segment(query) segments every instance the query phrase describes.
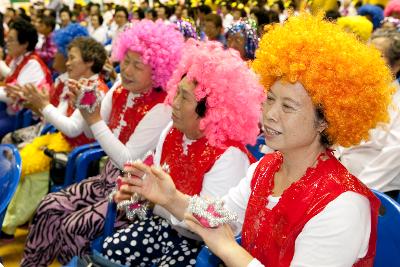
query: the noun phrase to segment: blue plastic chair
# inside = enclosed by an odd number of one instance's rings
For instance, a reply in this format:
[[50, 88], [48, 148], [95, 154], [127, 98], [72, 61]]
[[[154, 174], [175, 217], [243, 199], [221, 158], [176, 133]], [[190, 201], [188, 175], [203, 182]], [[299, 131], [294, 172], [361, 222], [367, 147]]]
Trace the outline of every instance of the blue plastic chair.
[[104, 229], [102, 235], [93, 241], [92, 240], [91, 246], [93, 253], [97, 252], [99, 253], [103, 252], [103, 248], [102, 246], [106, 238], [114, 233], [114, 224], [116, 219], [117, 213], [116, 204], [114, 203], [109, 203], [108, 205], [106, 218], [105, 220]]
[[[222, 262], [218, 257], [211, 252], [207, 246], [204, 246], [201, 250], [197, 257], [195, 267], [215, 267], [219, 266]], [[236, 237], [236, 240], [238, 244], [241, 244], [241, 237], [240, 235]]]
[[256, 159], [257, 160], [261, 159], [264, 155], [264, 153], [259, 150], [265, 145], [265, 139], [263, 135], [261, 135], [257, 137], [256, 144], [254, 145], [248, 145], [246, 146], [249, 151]]
[[372, 190], [381, 202], [381, 207], [379, 212], [378, 225], [377, 243], [376, 254], [374, 265], [374, 267], [400, 266], [400, 205], [395, 201], [391, 198], [383, 193], [379, 192], [375, 190]]
[[93, 148], [89, 150], [87, 150], [82, 153], [78, 155], [75, 161], [76, 170], [75, 175], [75, 182], [79, 182], [86, 178], [87, 178], [87, 172], [89, 165], [92, 161], [98, 160], [102, 157], [106, 155], [102, 148], [100, 146], [97, 148]]
[[19, 153], [16, 147], [8, 144], [3, 144], [5, 145], [0, 145], [0, 229], [1, 229], [4, 217], [9, 203], [16, 190], [18, 185], [21, 172], [21, 158]]
[[[85, 168], [84, 164], [91, 161], [86, 157], [84, 157], [85, 161], [82, 164], [82, 159], [78, 168], [77, 164], [77, 160], [79, 156], [83, 153], [88, 152], [94, 149], [97, 150], [100, 148], [100, 145], [96, 142], [87, 144], [77, 147], [71, 151], [68, 155], [68, 160], [66, 168], [64, 183], [61, 185], [54, 185], [50, 187], [50, 192], [57, 192], [66, 187], [76, 182], [77, 182], [76, 177], [78, 171], [80, 176], [80, 177], [85, 176], [79, 180], [80, 181], [84, 178], [86, 178], [87, 166]], [[84, 170], [79, 170], [79, 168], [84, 168]]]

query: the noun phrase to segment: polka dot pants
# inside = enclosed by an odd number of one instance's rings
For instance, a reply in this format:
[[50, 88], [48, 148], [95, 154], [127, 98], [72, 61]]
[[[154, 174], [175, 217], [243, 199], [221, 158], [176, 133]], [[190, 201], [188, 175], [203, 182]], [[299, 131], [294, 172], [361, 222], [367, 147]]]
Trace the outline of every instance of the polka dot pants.
[[118, 231], [112, 236], [105, 239], [103, 246], [104, 250], [104, 257], [115, 263], [130, 266], [160, 266], [164, 267], [173, 266], [194, 266], [196, 262], [196, 258], [203, 243], [182, 236], [170, 226], [166, 220], [156, 215], [148, 215], [148, 218], [144, 220], [137, 220], [126, 228]]

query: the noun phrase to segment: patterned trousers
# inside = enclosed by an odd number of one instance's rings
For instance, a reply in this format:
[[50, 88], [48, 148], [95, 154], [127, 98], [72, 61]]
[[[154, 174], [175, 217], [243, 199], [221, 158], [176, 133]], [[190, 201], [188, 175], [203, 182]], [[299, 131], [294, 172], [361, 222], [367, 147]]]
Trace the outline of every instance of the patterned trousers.
[[[74, 255], [82, 256], [89, 253], [90, 246], [90, 241], [101, 235], [103, 230], [107, 207], [108, 195], [111, 191], [120, 172], [109, 160], [100, 175], [87, 179], [77, 184], [75, 184], [59, 192], [48, 194], [41, 203], [37, 210], [32, 222], [26, 244], [22, 261], [20, 266], [48, 266], [56, 257], [63, 264], [68, 263]], [[128, 224], [124, 218], [124, 214], [118, 214], [115, 227], [121, 227]]]

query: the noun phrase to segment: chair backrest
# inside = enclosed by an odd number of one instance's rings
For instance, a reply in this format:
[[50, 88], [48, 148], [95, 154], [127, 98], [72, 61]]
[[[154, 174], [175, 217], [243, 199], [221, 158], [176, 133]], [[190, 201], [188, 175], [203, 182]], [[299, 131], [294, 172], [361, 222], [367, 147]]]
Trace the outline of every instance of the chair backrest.
[[381, 202], [378, 221], [378, 229], [377, 246], [374, 267], [400, 266], [400, 205], [390, 197], [382, 193], [375, 190], [372, 190]]
[[11, 199], [15, 192], [18, 185], [19, 180], [21, 173], [21, 158], [19, 153], [16, 147], [12, 145], [0, 145], [0, 228], [1, 228], [6, 210]]
[[263, 157], [265, 153], [262, 151], [262, 147], [265, 146], [265, 139], [263, 135], [261, 135], [257, 137], [256, 144], [254, 145], [247, 145], [246, 147], [253, 156], [258, 160]]

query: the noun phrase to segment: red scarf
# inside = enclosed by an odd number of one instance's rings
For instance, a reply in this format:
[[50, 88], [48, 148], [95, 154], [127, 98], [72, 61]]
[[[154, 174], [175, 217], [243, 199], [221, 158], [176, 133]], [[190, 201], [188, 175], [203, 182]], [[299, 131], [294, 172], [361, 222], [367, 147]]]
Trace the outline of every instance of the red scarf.
[[285, 190], [276, 206], [271, 210], [266, 207], [268, 203], [267, 197], [271, 195], [274, 185], [274, 176], [280, 167], [284, 157], [278, 152], [265, 155], [255, 170], [251, 184], [251, 193], [246, 211], [242, 237], [242, 245], [251, 255], [261, 261], [264, 265], [277, 267], [290, 265], [294, 254], [296, 239], [308, 221], [323, 210], [329, 203], [345, 192], [350, 191], [358, 193], [368, 198], [371, 206], [371, 232], [368, 251], [365, 257], [356, 262], [353, 266], [373, 266], [376, 246], [378, 211], [380, 205], [379, 201], [370, 190], [355, 177], [348, 172], [333, 155], [331, 151], [327, 151], [328, 159], [323, 161], [320, 155], [316, 168], [309, 168], [304, 176]]
[[244, 146], [236, 142], [231, 141], [227, 143], [226, 148], [218, 148], [210, 145], [205, 137], [195, 140], [192, 144], [188, 145], [186, 154], [184, 153], [182, 144], [183, 140], [183, 133], [175, 128], [171, 128], [164, 141], [162, 151], [161, 160], [160, 162], [162, 166], [165, 162], [169, 166], [170, 174], [178, 190], [179, 190], [186, 194], [191, 195], [199, 194], [202, 189], [204, 175], [208, 172], [223, 153], [231, 146], [237, 147], [238, 148], [249, 156], [250, 163], [255, 160], [248, 153]]
[[164, 91], [157, 92], [156, 90], [152, 90], [148, 93], [142, 95], [135, 98], [132, 107], [129, 107], [125, 110], [128, 100], [129, 91], [120, 85], [113, 93], [112, 100], [112, 108], [110, 116], [109, 126], [111, 130], [115, 129], [120, 125], [122, 118], [125, 125], [123, 125], [120, 132], [118, 137], [121, 142], [125, 144], [127, 143], [130, 137], [139, 123], [147, 113], [149, 111], [156, 105], [163, 102], [166, 96], [166, 92]]

